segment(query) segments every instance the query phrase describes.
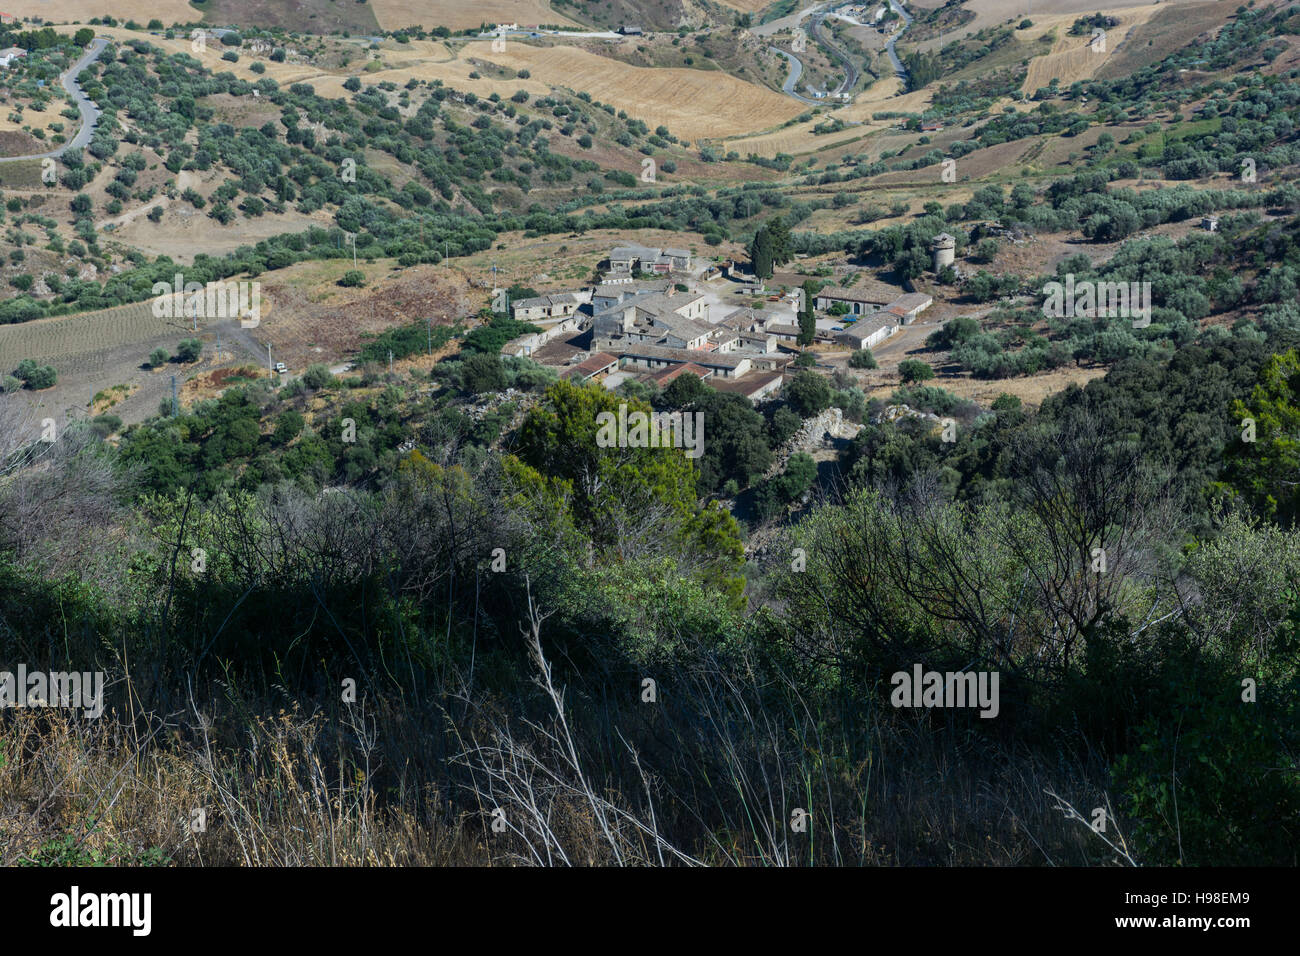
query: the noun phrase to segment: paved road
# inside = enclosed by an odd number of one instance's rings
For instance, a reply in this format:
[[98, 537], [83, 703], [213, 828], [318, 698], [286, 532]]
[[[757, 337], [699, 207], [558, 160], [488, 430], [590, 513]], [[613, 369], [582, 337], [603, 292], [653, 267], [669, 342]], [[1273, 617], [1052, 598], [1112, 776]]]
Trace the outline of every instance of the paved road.
[[84, 68], [96, 59], [107, 45], [108, 40], [101, 38], [95, 38], [87, 51], [61, 78], [63, 88], [71, 95], [81, 115], [81, 127], [75, 136], [57, 149], [43, 153], [0, 158], [0, 163], [59, 157], [69, 150], [82, 149], [88, 144], [93, 133], [95, 124], [101, 112], [97, 106], [85, 96], [77, 82], [77, 78]]
[[786, 59], [789, 65], [789, 73], [782, 87], [783, 92], [805, 103], [818, 105], [825, 101], [809, 98], [795, 92], [796, 87], [803, 71], [803, 64], [796, 56], [775, 46], [768, 46], [769, 50]]
[[908, 84], [908, 75], [901, 61], [897, 55], [895, 47], [896, 42], [913, 22], [913, 18], [898, 0], [890, 0], [890, 7], [904, 20], [904, 26], [890, 37], [886, 45], [886, 49], [898, 77], [904, 84], [905, 89]]
[[488, 31], [480, 32], [479, 38], [486, 39], [502, 36], [510, 36], [527, 38], [532, 37], [562, 37], [618, 39], [625, 36], [617, 32], [607, 31], [590, 31], [586, 32], [553, 30], [521, 30], [499, 32], [495, 31]]
[[[761, 36], [770, 36], [776, 33], [794, 31], [804, 19], [811, 19], [807, 33], [828, 52], [832, 58], [838, 60], [845, 70], [845, 80], [834, 90], [829, 92], [833, 95], [851, 90], [858, 80], [859, 72], [848, 53], [833, 42], [821, 29], [831, 7], [842, 5], [843, 0], [831, 0], [806, 8], [788, 16], [754, 28], [752, 32]], [[818, 99], [806, 97], [794, 92], [804, 69], [802, 62], [797, 57], [773, 46], [768, 48], [782, 56], [790, 63], [790, 71], [782, 91], [808, 104], [823, 105], [827, 103], [827, 98]]]
[[812, 18], [810, 26], [810, 32], [817, 41], [836, 58], [840, 61], [844, 68], [846, 77], [844, 81], [834, 90], [829, 92], [833, 94], [850, 91], [856, 83], [858, 78], [858, 71], [847, 51], [836, 45], [822, 30], [826, 17], [825, 12], [818, 12]]

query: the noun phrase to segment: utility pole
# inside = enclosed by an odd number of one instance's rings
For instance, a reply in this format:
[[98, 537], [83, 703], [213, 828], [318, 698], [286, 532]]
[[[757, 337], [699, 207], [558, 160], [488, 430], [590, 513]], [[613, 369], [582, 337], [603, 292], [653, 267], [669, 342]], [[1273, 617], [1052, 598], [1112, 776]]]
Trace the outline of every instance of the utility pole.
[[432, 356], [431, 337], [431, 331], [432, 321], [430, 316], [427, 320], [427, 340], [428, 354]]
[[172, 417], [177, 417], [179, 413], [179, 407], [177, 394], [176, 379], [175, 375], [171, 375], [172, 403]]
[[393, 372], [393, 354], [390, 348], [388, 352], [389, 374], [391, 375]]
[[272, 362], [272, 352], [270, 342], [267, 346], [268, 354], [268, 372], [270, 376], [274, 377], [274, 370]]

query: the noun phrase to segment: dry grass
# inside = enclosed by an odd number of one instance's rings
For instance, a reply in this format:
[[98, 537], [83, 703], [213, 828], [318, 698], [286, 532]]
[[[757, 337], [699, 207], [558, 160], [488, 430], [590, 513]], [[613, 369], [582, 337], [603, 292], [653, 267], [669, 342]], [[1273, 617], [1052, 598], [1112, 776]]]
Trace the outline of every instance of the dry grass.
[[6, 0], [5, 11], [19, 17], [39, 17], [54, 23], [82, 22], [109, 13], [121, 20], [134, 19], [143, 25], [155, 17], [166, 24], [191, 22], [201, 19], [201, 14], [185, 0], [122, 0], [109, 5], [100, 0]]
[[[822, 735], [806, 713], [754, 711], [756, 687], [688, 682], [680, 687], [704, 713], [666, 713], [650, 729], [627, 710], [602, 716], [579, 705], [533, 639], [534, 670], [543, 708], [532, 714], [454, 693], [435, 714], [418, 715], [397, 701], [336, 705], [333, 713], [246, 699], [232, 686], [209, 685], [205, 700], [189, 692], [182, 711], [164, 719], [140, 706], [136, 688], [119, 676], [130, 713], [111, 709], [93, 722], [53, 710], [8, 710], [0, 718], [0, 863], [232, 866], [595, 865], [999, 865], [1098, 862], [1085, 828], [1069, 825], [1047, 793], [1054, 790], [1087, 807], [1104, 798], [1078, 766], [1049, 766], [1023, 755], [981, 753], [961, 743], [961, 734], [900, 718]], [[810, 836], [788, 826], [795, 808], [808, 809]], [[592, 729], [616, 720], [613, 741]], [[712, 729], [707, 741], [694, 728], [701, 719]], [[690, 794], [678, 789], [684, 779], [694, 780]]]
[[1048, 85], [1052, 79], [1058, 79], [1060, 88], [1066, 88], [1075, 82], [1093, 78], [1122, 47], [1123, 43], [1137, 26], [1146, 22], [1163, 7], [1155, 4], [1124, 9], [1108, 9], [1101, 11], [1120, 21], [1119, 25], [1106, 30], [1106, 51], [1094, 51], [1091, 47], [1091, 35], [1070, 35], [1068, 30], [1076, 17], [1043, 18], [1036, 22], [1036, 27], [1056, 26], [1057, 39], [1050, 53], [1031, 59], [1022, 91], [1028, 94]]
[[481, 24], [516, 23], [522, 27], [542, 24], [575, 25], [575, 21], [554, 10], [543, 0], [487, 0], [471, 4], [458, 0], [371, 0], [375, 15], [382, 29], [393, 30], [417, 24], [427, 27], [442, 25], [454, 30], [471, 29]]
[[[1080, 16], [1098, 12], [1113, 13], [1147, 5], [1146, 0], [1107, 0], [1100, 8], [1094, 0], [987, 0], [968, 0], [965, 6], [976, 13], [976, 19], [964, 28], [970, 33], [989, 26], [1002, 24], [1011, 19], [1029, 17], [1037, 23], [1053, 16], [1068, 17], [1069, 22]], [[1180, 7], [1193, 5], [1204, 0], [1166, 0], [1167, 4]]]
[[529, 70], [534, 78], [553, 86], [588, 92], [597, 100], [611, 104], [653, 127], [664, 124], [675, 135], [693, 141], [702, 138], [715, 139], [774, 127], [800, 114], [805, 107], [790, 98], [722, 73], [677, 68], [661, 69], [639, 68], [570, 46], [541, 47], [507, 42], [505, 51], [493, 53], [488, 42], [477, 42], [466, 45], [461, 57], [475, 57], [512, 68]]
[[756, 13], [764, 9], [772, 4], [772, 0], [719, 0], [722, 4], [730, 8], [743, 12]]
[[[131, 722], [107, 715], [98, 721], [83, 721], [56, 712], [20, 711], [4, 721], [4, 761], [0, 761], [0, 865], [28, 862], [83, 864], [94, 860], [127, 865], [149, 862], [148, 851], [179, 865], [241, 866], [473, 865], [487, 862], [487, 856], [457, 821], [445, 822], [434, 815], [416, 816], [404, 808], [381, 808], [364, 747], [356, 764], [327, 767], [323, 761], [336, 748], [322, 720], [294, 709], [248, 720], [245, 749], [214, 739], [212, 717], [197, 711], [184, 729], [142, 716]], [[364, 735], [371, 718], [357, 708], [348, 731]]]

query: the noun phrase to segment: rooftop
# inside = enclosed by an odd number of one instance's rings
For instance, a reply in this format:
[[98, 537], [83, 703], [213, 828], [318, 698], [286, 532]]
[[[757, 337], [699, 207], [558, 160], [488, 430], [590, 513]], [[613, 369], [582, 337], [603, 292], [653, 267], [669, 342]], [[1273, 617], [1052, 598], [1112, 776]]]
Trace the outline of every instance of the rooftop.
[[641, 358], [689, 363], [697, 363], [707, 367], [724, 368], [734, 368], [749, 360], [750, 356], [740, 353], [703, 353], [698, 351], [638, 343], [633, 343], [624, 349], [624, 357]]
[[661, 386], [665, 386], [682, 374], [687, 373], [695, 374], [699, 378], [704, 379], [713, 375], [712, 371], [694, 363], [685, 363], [657, 373], [651, 376], [654, 381]]
[[615, 356], [604, 352], [597, 352], [578, 364], [568, 367], [560, 374], [564, 378], [576, 377], [587, 378], [600, 372], [607, 368], [612, 364], [616, 364], [618, 360]]
[[897, 294], [895, 290], [888, 290], [877, 287], [867, 286], [858, 286], [853, 288], [829, 287], [824, 288], [817, 293], [815, 297], [852, 302], [881, 303], [889, 301]]

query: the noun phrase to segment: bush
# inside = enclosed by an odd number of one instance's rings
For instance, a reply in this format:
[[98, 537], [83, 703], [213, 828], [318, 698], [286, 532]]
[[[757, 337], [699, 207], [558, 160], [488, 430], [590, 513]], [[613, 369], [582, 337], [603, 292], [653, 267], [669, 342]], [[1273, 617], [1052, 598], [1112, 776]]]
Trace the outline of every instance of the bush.
[[29, 370], [25, 376], [20, 373], [19, 377], [24, 379], [26, 386], [32, 390], [40, 390], [52, 387], [57, 383], [57, 371], [51, 366], [45, 365], [35, 367]]
[[783, 474], [763, 483], [756, 492], [756, 508], [762, 517], [769, 518], [779, 513], [790, 503], [799, 499], [812, 487], [817, 475], [817, 466], [811, 456], [804, 452], [797, 452], [790, 457]]
[[797, 373], [791, 382], [785, 386], [784, 393], [785, 397], [801, 416], [805, 418], [815, 416], [829, 407], [831, 399], [831, 390], [829, 384], [824, 377], [812, 371], [805, 369]]
[[900, 363], [899, 370], [903, 382], [907, 384], [926, 381], [934, 378], [935, 374], [932, 368], [926, 363], [919, 360], [909, 359]]
[[92, 427], [101, 438], [106, 438], [110, 435], [121, 430], [122, 426], [122, 419], [118, 416], [106, 413], [95, 416], [91, 421]]
[[201, 355], [203, 346], [200, 340], [196, 338], [182, 340], [179, 344], [177, 350], [176, 357], [179, 362], [190, 363], [197, 361]]
[[360, 270], [347, 270], [337, 282], [338, 285], [344, 287], [364, 287], [365, 283], [365, 276]]
[[322, 363], [315, 363], [308, 366], [304, 372], [302, 378], [303, 383], [309, 388], [317, 390], [329, 387], [335, 382], [334, 376], [328, 367]]
[[854, 351], [850, 356], [848, 362], [849, 367], [856, 369], [877, 369], [878, 365], [872, 353], [866, 349], [860, 349]]
[[155, 349], [149, 354], [148, 361], [149, 366], [155, 368], [159, 367], [167, 363], [170, 359], [170, 353], [165, 349], [160, 347]]
[[460, 386], [464, 391], [474, 394], [503, 390], [506, 385], [506, 373], [499, 356], [494, 354], [478, 353], [469, 356], [463, 363], [459, 372]]

